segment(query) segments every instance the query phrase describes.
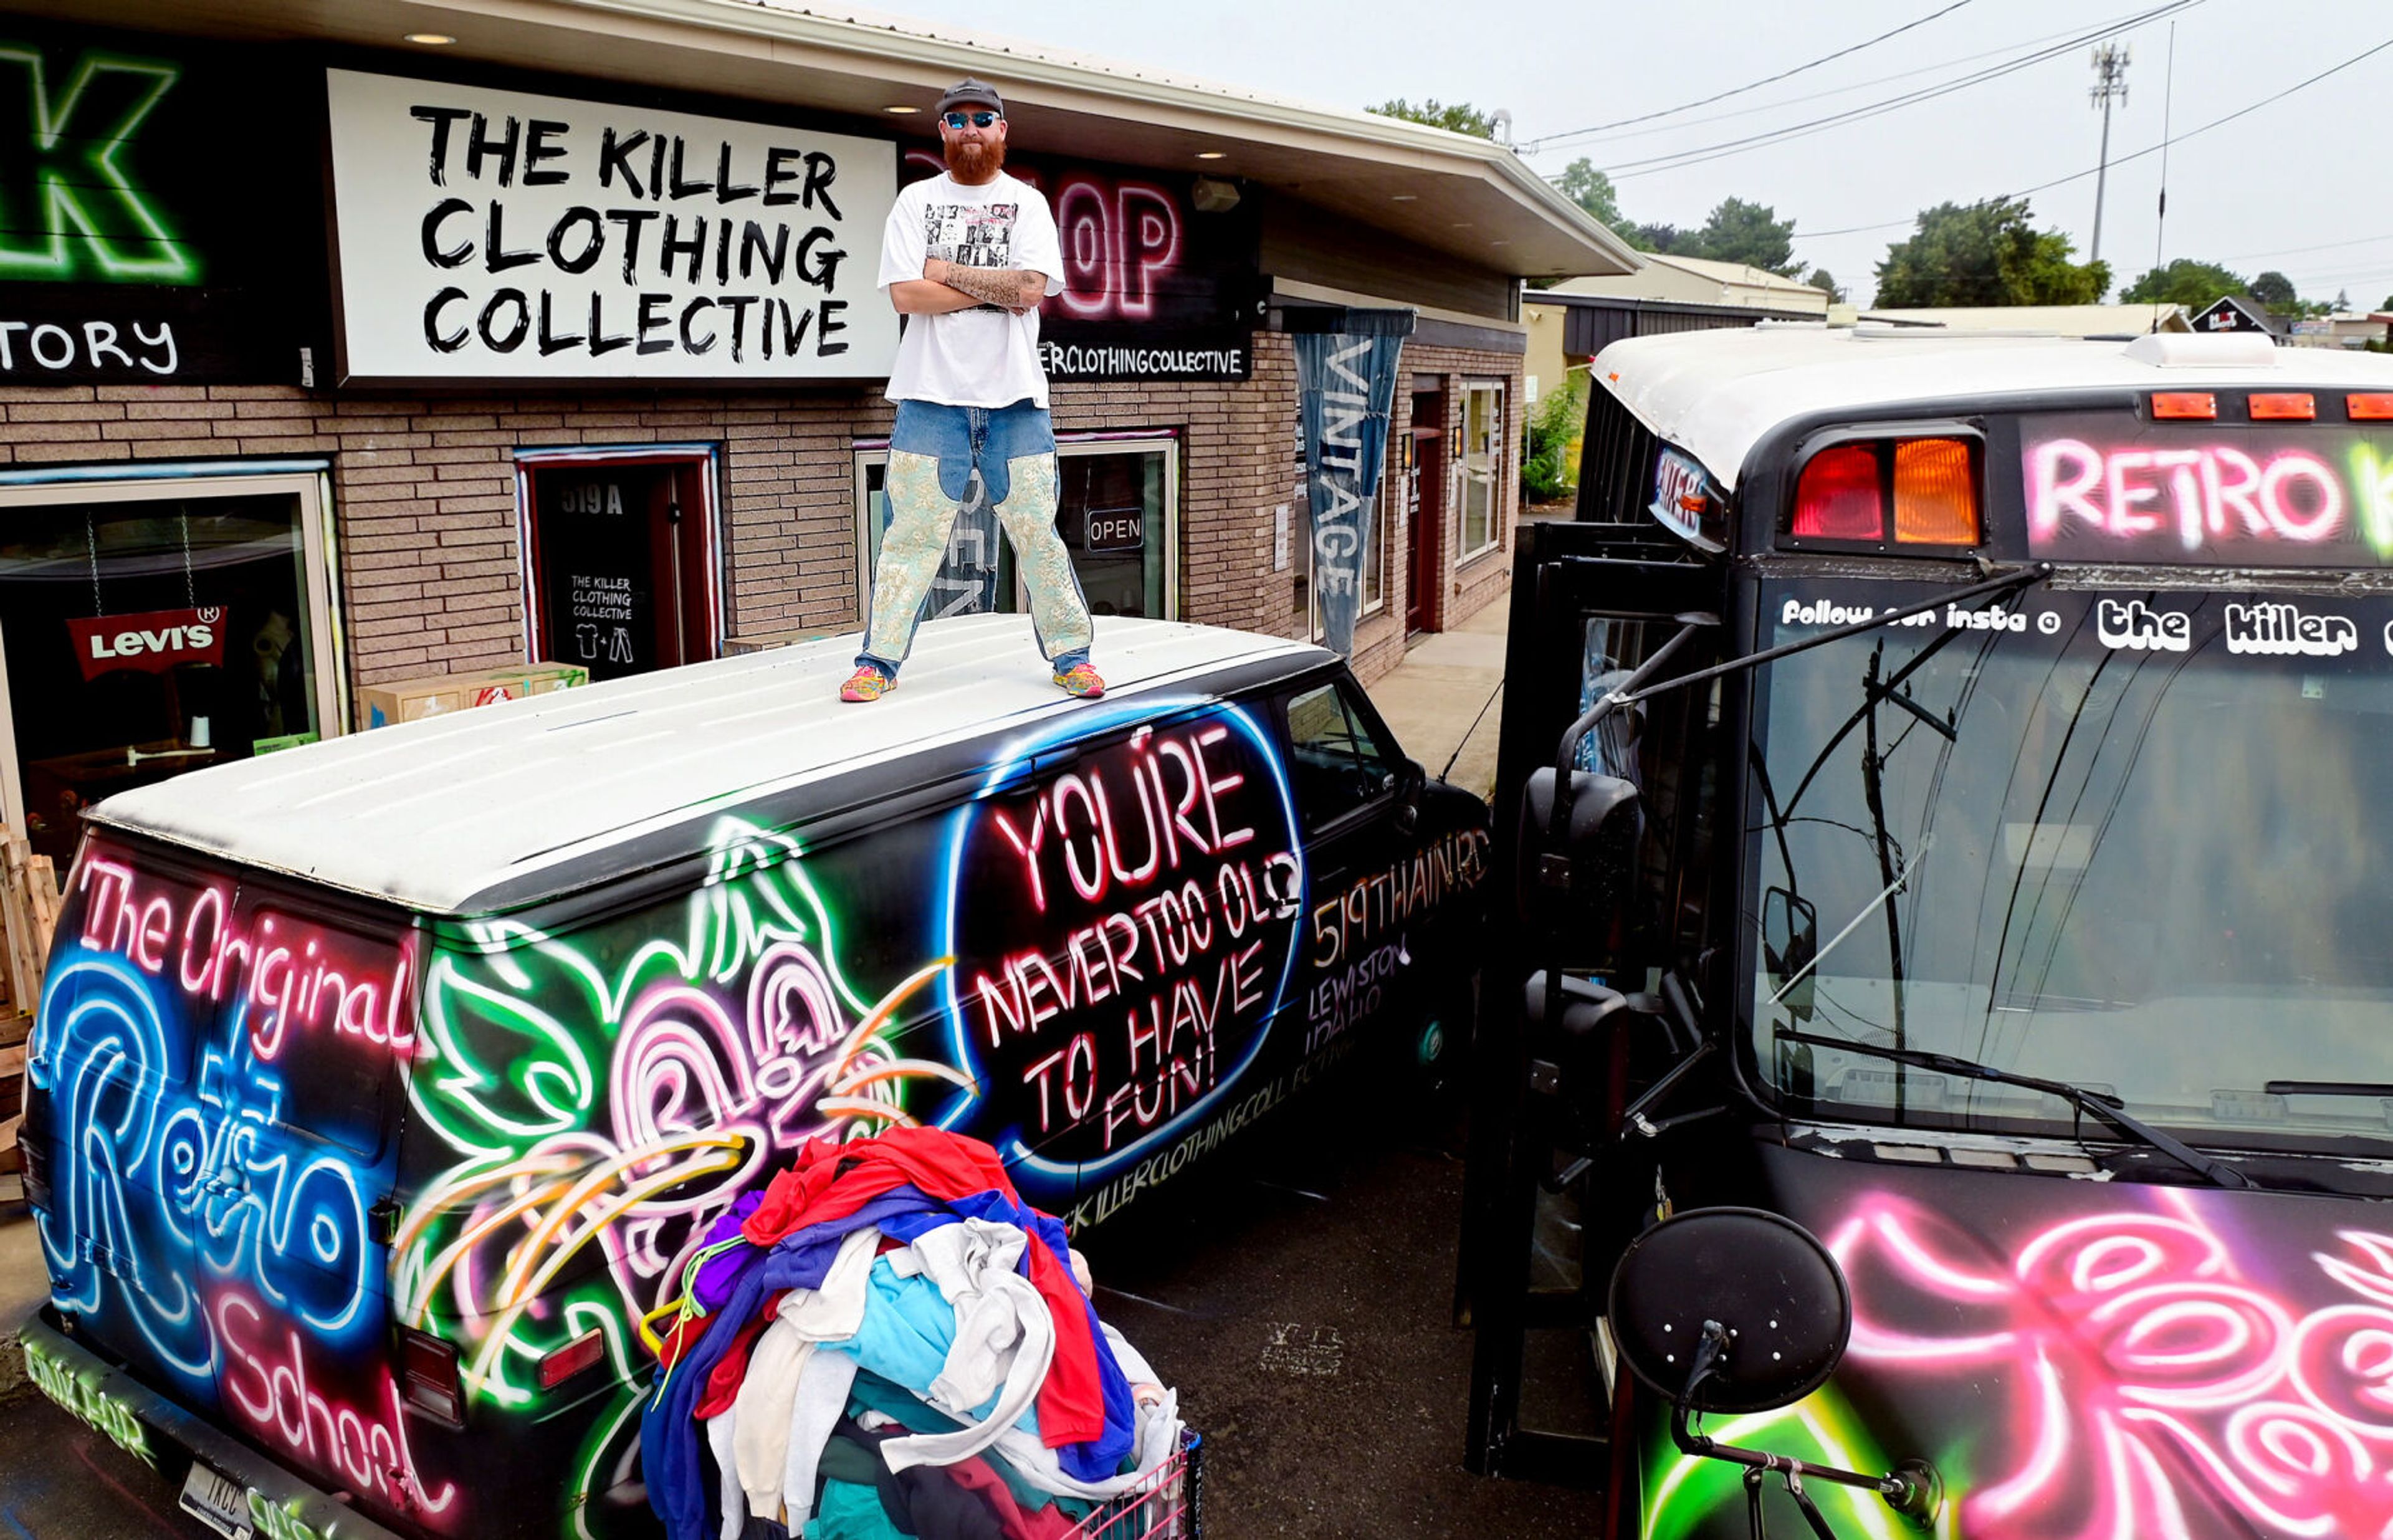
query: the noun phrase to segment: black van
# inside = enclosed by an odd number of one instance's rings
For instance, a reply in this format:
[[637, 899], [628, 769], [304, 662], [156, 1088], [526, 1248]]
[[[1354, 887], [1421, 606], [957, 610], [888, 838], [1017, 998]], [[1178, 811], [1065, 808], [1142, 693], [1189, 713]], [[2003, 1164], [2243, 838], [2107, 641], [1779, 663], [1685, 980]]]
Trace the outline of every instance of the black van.
[[1152, 620], [1108, 623], [1105, 700], [1069, 701], [1027, 669], [1027, 620], [995, 615], [927, 626], [901, 690], [867, 710], [834, 700], [854, 638], [836, 639], [460, 713], [191, 775], [104, 803], [73, 868], [33, 1040], [25, 1146], [53, 1300], [23, 1336], [34, 1378], [59, 1401], [184, 1485], [185, 1506], [228, 1535], [652, 1533], [638, 1481], [638, 1421], [657, 1323], [710, 1222], [804, 1142], [932, 1123], [990, 1141], [1027, 1198], [1086, 1227], [1162, 1181], [1364, 1042], [1428, 1060], [1459, 1038], [1488, 834], [1484, 805], [1410, 763], [1337, 657], [1288, 641]]

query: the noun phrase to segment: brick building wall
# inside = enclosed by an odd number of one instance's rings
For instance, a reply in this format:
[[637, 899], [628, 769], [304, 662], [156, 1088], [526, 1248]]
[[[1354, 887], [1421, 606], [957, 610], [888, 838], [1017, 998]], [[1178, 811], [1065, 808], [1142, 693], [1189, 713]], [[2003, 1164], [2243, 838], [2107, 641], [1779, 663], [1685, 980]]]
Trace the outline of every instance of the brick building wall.
[[[525, 657], [522, 554], [513, 453], [518, 450], [683, 442], [721, 444], [726, 626], [733, 636], [855, 624], [858, 612], [852, 442], [888, 433], [891, 409], [870, 388], [713, 394], [665, 391], [421, 397], [319, 394], [285, 386], [105, 385], [0, 390], [0, 463], [114, 466], [139, 462], [320, 455], [330, 460], [342, 629], [352, 685], [503, 664]], [[1291, 501], [1296, 396], [1293, 349], [1284, 333], [1258, 333], [1252, 379], [1242, 384], [1060, 385], [1053, 395], [1058, 429], [1172, 428], [1182, 435], [1180, 588], [1184, 619], [1293, 636], [1306, 624], [1295, 603], [1299, 560], [1274, 571], [1275, 508]], [[1450, 497], [1435, 624], [1455, 625], [1500, 593], [1507, 575], [1519, 413], [1519, 357], [1407, 346], [1406, 371], [1446, 375], [1450, 413], [1459, 413], [1462, 379], [1505, 378], [1509, 420], [1497, 503], [1504, 532], [1496, 551], [1456, 568], [1459, 500]], [[1402, 659], [1408, 556], [1400, 500], [1391, 495], [1385, 607], [1358, 626], [1354, 665], [1367, 681]], [[1392, 447], [1409, 430], [1409, 397], [1400, 388]], [[1400, 487], [1394, 450], [1385, 486]]]

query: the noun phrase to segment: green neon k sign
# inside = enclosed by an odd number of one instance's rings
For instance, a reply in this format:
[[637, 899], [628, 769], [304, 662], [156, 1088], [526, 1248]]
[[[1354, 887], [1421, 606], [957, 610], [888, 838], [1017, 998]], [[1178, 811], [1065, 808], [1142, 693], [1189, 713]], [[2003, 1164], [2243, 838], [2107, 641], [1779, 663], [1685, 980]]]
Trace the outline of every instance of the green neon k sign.
[[[0, 44], [0, 279], [170, 284], [196, 284], [202, 277], [197, 254], [179, 240], [157, 202], [126, 167], [145, 122], [182, 73], [175, 65], [96, 52], [83, 53], [60, 94], [51, 95], [43, 53], [21, 45]], [[11, 124], [23, 124], [24, 139], [17, 139]]]

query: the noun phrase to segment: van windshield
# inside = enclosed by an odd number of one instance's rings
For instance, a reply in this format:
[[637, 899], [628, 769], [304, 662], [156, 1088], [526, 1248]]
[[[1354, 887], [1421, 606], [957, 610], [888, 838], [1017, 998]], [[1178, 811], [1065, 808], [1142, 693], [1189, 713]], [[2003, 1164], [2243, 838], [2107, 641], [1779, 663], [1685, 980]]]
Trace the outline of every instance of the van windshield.
[[[2212, 1133], [2393, 1137], [2393, 1100], [2268, 1092], [2269, 1081], [2393, 1082], [2393, 599], [2180, 592], [2037, 593], [1971, 617], [1948, 608], [1772, 663], [1757, 680], [1757, 731], [1747, 829], [1760, 848], [1746, 914], [1759, 932], [1750, 1005], [1761, 1076], [1798, 1111], [1933, 1127], [2070, 1122], [2069, 1108], [2046, 1094], [1900, 1066], [1788, 1035], [1932, 1051], [2117, 1094], [2138, 1117]], [[1770, 646], [1931, 596], [1925, 587], [1809, 581], [1766, 589]]]

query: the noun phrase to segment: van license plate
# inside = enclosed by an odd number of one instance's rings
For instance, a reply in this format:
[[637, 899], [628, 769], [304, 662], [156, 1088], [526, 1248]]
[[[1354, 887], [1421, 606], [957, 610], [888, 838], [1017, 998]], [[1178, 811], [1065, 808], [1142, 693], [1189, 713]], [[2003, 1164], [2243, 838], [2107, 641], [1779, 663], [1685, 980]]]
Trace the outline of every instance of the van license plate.
[[193, 1459], [179, 1497], [179, 1507], [230, 1540], [250, 1540], [252, 1533], [245, 1490], [200, 1460]]

